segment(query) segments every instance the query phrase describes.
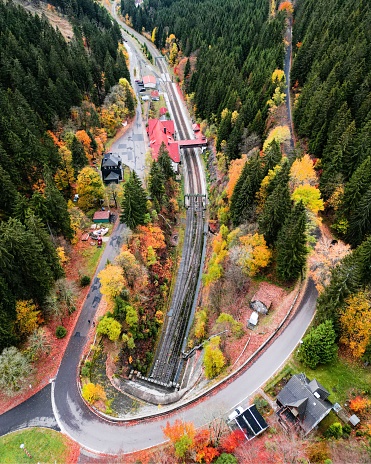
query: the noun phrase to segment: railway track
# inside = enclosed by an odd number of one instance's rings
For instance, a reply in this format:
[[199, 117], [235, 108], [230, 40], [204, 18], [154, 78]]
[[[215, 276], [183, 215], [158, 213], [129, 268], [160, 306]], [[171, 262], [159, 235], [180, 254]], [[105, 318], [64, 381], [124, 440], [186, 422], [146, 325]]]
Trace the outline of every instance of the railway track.
[[[201, 255], [204, 238], [204, 229], [205, 221], [204, 216], [205, 204], [203, 186], [201, 179], [200, 166], [197, 154], [194, 149], [187, 149], [183, 156], [184, 168], [187, 172], [188, 184], [188, 198], [189, 202], [186, 215], [185, 237], [182, 255], [172, 299], [165, 321], [160, 341], [156, 351], [149, 377], [144, 380], [169, 388], [174, 388], [178, 383], [183, 361], [181, 355], [183, 345], [187, 336], [187, 329], [191, 313], [200, 272]], [[165, 82], [166, 91], [169, 97], [172, 112], [174, 116], [180, 138], [185, 139], [193, 136], [189, 132], [172, 83]], [[158, 60], [161, 72], [166, 73], [166, 67], [162, 60]]]

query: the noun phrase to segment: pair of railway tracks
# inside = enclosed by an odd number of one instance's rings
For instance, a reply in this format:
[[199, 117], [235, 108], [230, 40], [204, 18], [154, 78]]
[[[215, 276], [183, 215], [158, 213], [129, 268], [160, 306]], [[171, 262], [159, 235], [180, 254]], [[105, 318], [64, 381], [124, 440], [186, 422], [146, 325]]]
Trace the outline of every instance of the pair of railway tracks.
[[[181, 261], [179, 267], [175, 286], [169, 310], [166, 317], [160, 341], [156, 351], [150, 374], [146, 381], [169, 388], [179, 387], [179, 382], [183, 361], [181, 354], [186, 339], [198, 282], [200, 275], [201, 254], [203, 246], [205, 223], [205, 195], [201, 178], [200, 165], [196, 151], [192, 148], [184, 151], [183, 160], [184, 168], [187, 172], [188, 187], [185, 235]], [[191, 138], [189, 131], [174, 88], [171, 82], [165, 82], [166, 89], [180, 138], [184, 139]], [[157, 60], [162, 73], [166, 73], [166, 67], [162, 60]]]

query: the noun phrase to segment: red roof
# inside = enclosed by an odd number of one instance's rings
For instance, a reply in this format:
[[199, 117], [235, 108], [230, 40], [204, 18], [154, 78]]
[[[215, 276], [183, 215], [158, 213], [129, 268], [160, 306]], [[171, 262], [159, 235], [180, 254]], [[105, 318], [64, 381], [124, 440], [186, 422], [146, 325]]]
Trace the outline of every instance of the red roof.
[[159, 93], [158, 90], [153, 90], [152, 92], [151, 90], [150, 96], [153, 97], [159, 97]]
[[142, 80], [143, 80], [143, 84], [144, 86], [149, 84], [153, 84], [156, 85], [156, 79], [155, 77], [151, 75], [146, 75], [148, 76], [144, 76]]
[[168, 111], [169, 110], [165, 107], [161, 107], [159, 111], [160, 116], [161, 116], [165, 115]]
[[162, 143], [164, 143], [169, 153], [170, 158], [175, 162], [178, 163], [180, 162], [180, 156], [178, 143], [173, 139], [174, 131], [174, 122], [170, 120], [163, 121], [156, 119], [149, 119], [148, 124], [147, 130], [150, 142], [150, 146], [152, 150], [152, 157], [157, 161], [158, 156], [160, 147]]
[[94, 221], [105, 220], [109, 220], [110, 216], [110, 212], [108, 211], [97, 211], [94, 213], [93, 220]]
[[200, 131], [200, 125], [198, 123], [194, 123], [192, 126], [193, 131], [196, 132]]

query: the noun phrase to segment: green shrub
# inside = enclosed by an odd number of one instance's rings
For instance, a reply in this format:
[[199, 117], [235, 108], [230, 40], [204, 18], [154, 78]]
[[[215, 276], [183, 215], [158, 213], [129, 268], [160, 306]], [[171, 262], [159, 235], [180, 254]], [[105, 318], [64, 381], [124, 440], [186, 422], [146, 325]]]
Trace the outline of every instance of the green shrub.
[[85, 275], [83, 275], [82, 277], [81, 275], [80, 281], [80, 285], [81, 287], [85, 287], [89, 285], [91, 281], [91, 278], [89, 276]]
[[343, 433], [343, 429], [342, 425], [338, 422], [336, 422], [331, 425], [330, 425], [325, 434], [326, 437], [329, 438], [333, 438], [338, 439], [342, 437]]
[[65, 337], [67, 333], [67, 329], [66, 328], [62, 326], [58, 326], [56, 329], [56, 336], [59, 340], [60, 339]]

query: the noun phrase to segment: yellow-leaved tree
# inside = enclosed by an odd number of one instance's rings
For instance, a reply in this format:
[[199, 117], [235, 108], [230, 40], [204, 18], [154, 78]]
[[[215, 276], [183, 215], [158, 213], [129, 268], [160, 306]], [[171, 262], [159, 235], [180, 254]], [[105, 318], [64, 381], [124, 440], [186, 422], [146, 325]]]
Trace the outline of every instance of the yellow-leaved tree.
[[241, 249], [241, 255], [238, 262], [241, 266], [245, 274], [249, 276], [253, 276], [257, 274], [260, 269], [267, 267], [273, 254], [267, 245], [263, 235], [256, 233], [254, 235], [250, 234], [240, 237]]
[[313, 186], [307, 184], [298, 187], [293, 191], [292, 198], [296, 204], [300, 201], [302, 201], [304, 206], [313, 213], [316, 214], [324, 209], [324, 205], [319, 189]]
[[312, 159], [310, 157], [307, 153], [301, 158], [295, 160], [292, 165], [290, 171], [290, 187], [291, 191], [301, 185], [308, 184], [314, 186], [317, 182], [317, 178]]
[[35, 305], [32, 300], [20, 300], [16, 302], [16, 317], [17, 327], [21, 335], [24, 336], [28, 335], [35, 331], [38, 327], [40, 322], [40, 312]]
[[105, 269], [99, 272], [98, 277], [100, 280], [101, 286], [100, 290], [102, 294], [106, 296], [111, 300], [120, 295], [124, 289], [126, 285], [126, 281], [124, 277], [122, 268], [118, 265], [108, 264]]
[[104, 390], [103, 387], [97, 384], [92, 383], [88, 383], [82, 386], [82, 395], [85, 400], [89, 403], [92, 404], [99, 400], [101, 400], [105, 401], [106, 399], [106, 395]]
[[352, 295], [345, 300], [345, 306], [341, 312], [340, 319], [340, 343], [348, 347], [356, 359], [359, 359], [364, 353], [368, 344], [371, 342], [371, 293], [367, 292], [361, 291], [353, 295]]
[[283, 126], [278, 126], [273, 129], [272, 129], [264, 143], [263, 147], [263, 151], [265, 151], [272, 141], [275, 140], [280, 144], [290, 139], [290, 131], [289, 127], [287, 125]]
[[220, 340], [220, 336], [216, 336], [211, 339], [207, 344], [205, 349], [204, 360], [203, 360], [205, 371], [205, 376], [210, 379], [218, 375], [222, 370], [225, 365], [225, 358], [220, 348], [219, 349], [221, 338]]
[[104, 198], [104, 188], [102, 180], [98, 172], [94, 169], [88, 166], [81, 170], [78, 176], [77, 181], [77, 192], [79, 195], [78, 205], [84, 212], [98, 205], [99, 200]]

